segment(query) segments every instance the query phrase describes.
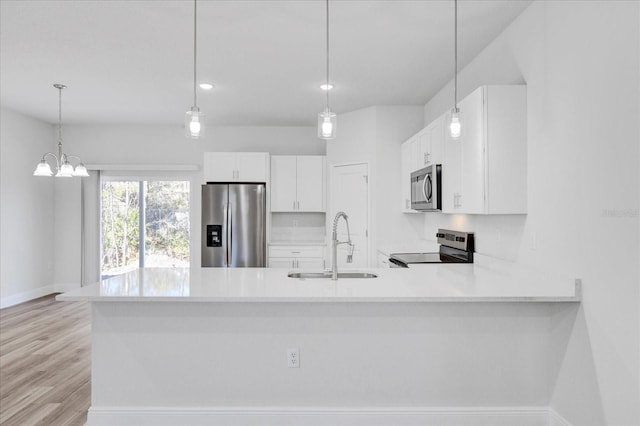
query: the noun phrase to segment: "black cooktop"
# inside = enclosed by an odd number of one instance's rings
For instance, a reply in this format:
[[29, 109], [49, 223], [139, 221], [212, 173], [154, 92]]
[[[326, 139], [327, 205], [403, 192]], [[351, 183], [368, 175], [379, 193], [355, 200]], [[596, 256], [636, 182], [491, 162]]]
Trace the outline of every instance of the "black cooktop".
[[474, 239], [472, 233], [464, 233], [439, 229], [437, 236], [440, 244], [439, 252], [425, 253], [392, 253], [389, 260], [395, 267], [408, 267], [409, 264], [446, 263], [473, 263]]

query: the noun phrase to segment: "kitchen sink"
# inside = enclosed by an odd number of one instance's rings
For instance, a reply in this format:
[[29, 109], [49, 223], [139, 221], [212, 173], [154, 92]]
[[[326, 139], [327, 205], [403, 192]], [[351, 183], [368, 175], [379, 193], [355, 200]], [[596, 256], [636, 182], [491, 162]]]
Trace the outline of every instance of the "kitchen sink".
[[[292, 272], [287, 275], [291, 278], [308, 279], [314, 279], [318, 278], [331, 279], [332, 275], [331, 271], [324, 271], [322, 272]], [[377, 275], [369, 272], [338, 272], [337, 277], [345, 279], [348, 278], [377, 278]]]

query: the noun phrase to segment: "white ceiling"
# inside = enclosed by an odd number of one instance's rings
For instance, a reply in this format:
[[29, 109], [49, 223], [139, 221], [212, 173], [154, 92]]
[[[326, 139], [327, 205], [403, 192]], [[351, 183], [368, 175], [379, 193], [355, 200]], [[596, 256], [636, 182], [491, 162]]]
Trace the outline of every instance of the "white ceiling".
[[[68, 123], [182, 123], [185, 111], [192, 105], [193, 59], [193, 2], [184, 0], [145, 1], [95, 0], [60, 1], [4, 0], [0, 2], [0, 99], [1, 105], [49, 122], [57, 122], [57, 92], [52, 83], [65, 83], [69, 88], [63, 92], [63, 122]], [[209, 92], [198, 91], [198, 103], [209, 125], [315, 125], [317, 114], [324, 108], [324, 93], [318, 89], [325, 76], [325, 4], [323, 0], [247, 1], [198, 0], [198, 81], [210, 81], [217, 87]], [[453, 0], [334, 0], [330, 1], [331, 79], [336, 87], [331, 93], [332, 110], [342, 113], [373, 105], [422, 105], [453, 77]], [[498, 0], [459, 1], [459, 66], [465, 65], [529, 5], [530, 1]]]

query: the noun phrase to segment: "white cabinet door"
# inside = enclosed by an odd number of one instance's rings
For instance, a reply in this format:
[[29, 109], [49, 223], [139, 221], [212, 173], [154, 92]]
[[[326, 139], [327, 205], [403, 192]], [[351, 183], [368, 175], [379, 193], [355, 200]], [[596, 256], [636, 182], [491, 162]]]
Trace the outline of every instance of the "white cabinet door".
[[286, 212], [295, 211], [297, 199], [296, 194], [296, 156], [271, 156], [271, 210], [274, 212]]
[[465, 213], [474, 214], [484, 214], [485, 188], [485, 138], [483, 114], [483, 89], [479, 88], [463, 99], [459, 104], [460, 111], [463, 112], [464, 130], [459, 140], [461, 147], [461, 189], [458, 201], [459, 209]]
[[488, 214], [526, 214], [527, 191], [526, 86], [514, 86], [482, 86], [459, 102], [463, 131], [461, 137], [456, 141], [451, 139], [446, 124], [444, 134], [444, 155], [442, 171], [443, 213]]
[[273, 258], [275, 259], [270, 258], [268, 264], [270, 269], [271, 268], [284, 268], [291, 269], [295, 268], [295, 259], [291, 258]]
[[236, 160], [236, 154], [232, 152], [204, 152], [204, 169], [203, 171], [205, 184], [207, 182], [229, 182], [235, 180]]
[[297, 268], [302, 269], [310, 269], [321, 270], [325, 268], [324, 259], [316, 258], [297, 258]]
[[410, 178], [411, 172], [415, 171], [418, 152], [417, 148], [418, 144], [417, 138], [415, 135], [414, 137], [405, 142], [401, 146], [401, 190], [402, 200], [401, 211], [405, 213], [417, 213], [416, 211], [411, 209], [411, 185]]
[[432, 164], [442, 164], [443, 159], [444, 155], [443, 151], [444, 149], [444, 127], [445, 115], [443, 115], [430, 124], [429, 128], [430, 130], [430, 143], [429, 162]]
[[452, 139], [449, 132], [445, 130], [444, 135], [444, 143], [442, 167], [442, 209], [443, 213], [459, 213], [460, 209], [459, 202], [461, 190], [462, 174], [462, 144], [460, 139], [456, 140]]
[[268, 154], [264, 153], [236, 153], [236, 180], [240, 182], [266, 182]]
[[302, 246], [288, 245], [284, 246], [278, 245], [269, 247], [269, 259], [268, 263], [269, 267], [278, 268], [311, 269], [323, 269], [325, 264], [324, 255], [324, 246]]
[[204, 182], [266, 182], [266, 176], [268, 153], [249, 153], [227, 152], [204, 152]]
[[324, 192], [325, 182], [325, 156], [297, 156], [297, 199], [296, 210], [304, 212], [321, 212], [325, 211], [325, 196]]
[[422, 168], [426, 166], [431, 163], [431, 129], [427, 127], [417, 134], [417, 145], [418, 149], [417, 158], [417, 169]]

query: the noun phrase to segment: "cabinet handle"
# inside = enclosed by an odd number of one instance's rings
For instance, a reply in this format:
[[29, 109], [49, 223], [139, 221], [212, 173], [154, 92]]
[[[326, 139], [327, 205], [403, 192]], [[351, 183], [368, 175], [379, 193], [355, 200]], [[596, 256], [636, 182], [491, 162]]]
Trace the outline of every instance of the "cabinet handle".
[[296, 209], [296, 205], [294, 200], [293, 202], [293, 206], [292, 209], [295, 210]]
[[430, 153], [426, 152], [428, 153], [425, 153], [426, 158], [425, 163], [426, 164], [428, 164], [430, 161]]
[[300, 254], [300, 251], [293, 251], [290, 253], [295, 254]]
[[296, 201], [297, 205], [297, 210], [300, 210], [299, 201]]

